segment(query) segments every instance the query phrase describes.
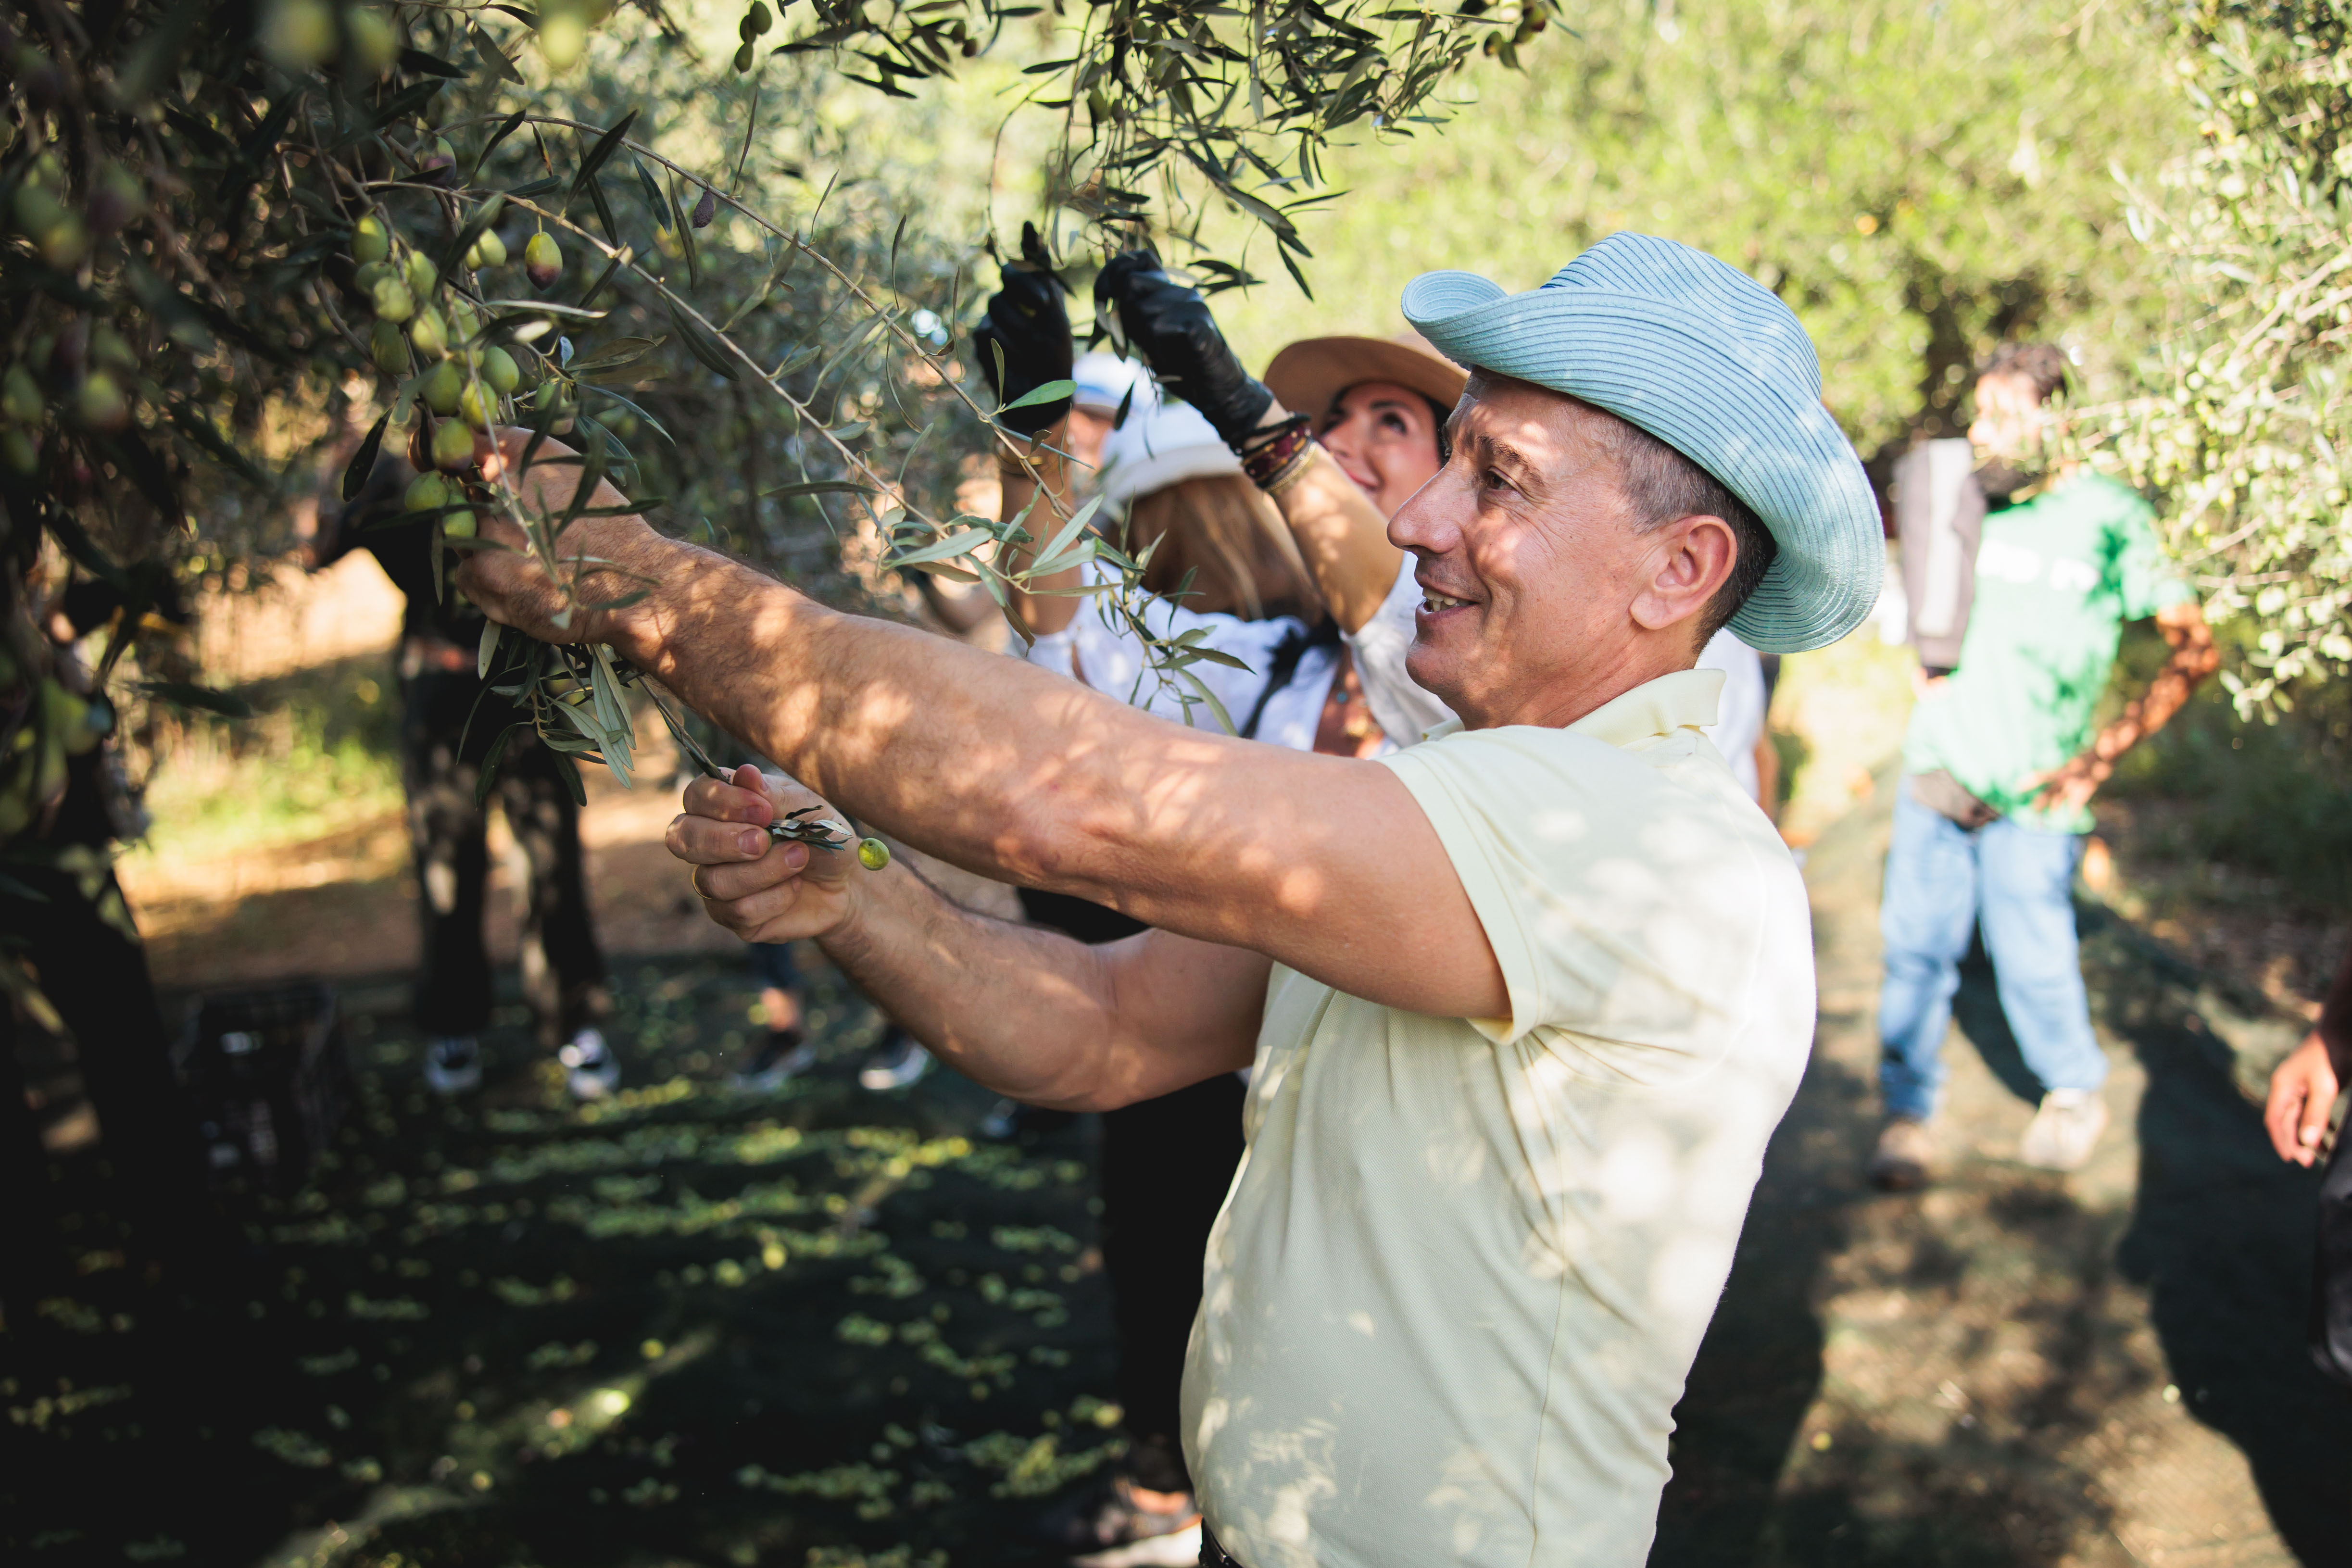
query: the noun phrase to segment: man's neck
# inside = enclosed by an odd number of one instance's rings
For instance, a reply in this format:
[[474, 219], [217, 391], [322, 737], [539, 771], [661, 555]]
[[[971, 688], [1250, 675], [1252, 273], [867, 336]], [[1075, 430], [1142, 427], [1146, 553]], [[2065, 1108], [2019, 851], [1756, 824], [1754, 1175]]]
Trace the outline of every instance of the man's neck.
[[1475, 712], [1457, 707], [1466, 730], [1520, 726], [1565, 729], [1627, 693], [1663, 676], [1694, 668], [1698, 652], [1685, 645], [1688, 632], [1674, 634], [1671, 629], [1621, 646], [1601, 662], [1582, 664], [1524, 698], [1507, 701]]

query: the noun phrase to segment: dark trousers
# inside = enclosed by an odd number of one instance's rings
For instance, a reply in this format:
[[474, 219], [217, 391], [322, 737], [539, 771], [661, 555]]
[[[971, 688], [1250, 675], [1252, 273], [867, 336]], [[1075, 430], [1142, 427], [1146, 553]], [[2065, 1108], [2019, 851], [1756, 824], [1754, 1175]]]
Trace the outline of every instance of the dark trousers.
[[[414, 1006], [418, 1028], [433, 1035], [478, 1034], [488, 1022], [492, 998], [491, 968], [483, 932], [483, 905], [488, 870], [485, 808], [475, 804], [480, 765], [496, 736], [520, 716], [469, 673], [425, 672], [404, 681], [403, 761], [423, 926], [423, 959]], [[518, 734], [504, 751], [492, 791], [528, 863], [528, 878], [520, 942], [522, 985], [541, 1045], [551, 1050], [604, 1014], [604, 969], [587, 907], [576, 806], [553, 755], [527, 732]]]
[[[20, 862], [8, 866], [8, 878], [35, 899], [12, 889], [0, 897], [0, 923], [9, 952], [0, 962], [28, 958], [74, 1045], [79, 1075], [100, 1124], [101, 1145], [134, 1245], [150, 1258], [178, 1256], [207, 1235], [206, 1166], [194, 1116], [173, 1077], [164, 1027], [144, 954], [110, 871], [92, 878]], [[37, 1124], [26, 1103], [15, 1009], [0, 996], [0, 1148], [9, 1195], [0, 1218], [0, 1272], [26, 1286], [33, 1259], [53, 1264], [46, 1209], [47, 1164]]]
[[[1153, 1490], [1188, 1491], [1192, 1485], [1181, 1454], [1180, 1398], [1185, 1353], [1201, 1301], [1206, 1241], [1243, 1153], [1242, 1111], [1245, 1090], [1237, 1075], [1226, 1073], [1171, 1093], [1104, 1113], [1101, 1155], [1102, 1245], [1120, 1354], [1118, 1388], [1130, 1445], [1126, 1467], [1136, 1484]], [[1083, 900], [1023, 889], [1021, 900], [1031, 919], [1094, 944], [1115, 940], [1144, 929], [1138, 922]]]
[[2309, 1321], [2309, 1347], [2315, 1365], [2336, 1381], [2352, 1386], [2352, 1124], [2342, 1129], [2324, 1173]]

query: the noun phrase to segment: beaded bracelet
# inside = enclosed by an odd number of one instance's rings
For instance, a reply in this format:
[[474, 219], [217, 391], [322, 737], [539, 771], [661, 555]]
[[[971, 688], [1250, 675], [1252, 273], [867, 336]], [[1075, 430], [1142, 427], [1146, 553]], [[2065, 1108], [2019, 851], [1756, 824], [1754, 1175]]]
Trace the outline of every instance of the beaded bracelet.
[[1239, 453], [1245, 476], [1264, 492], [1276, 496], [1302, 476], [1316, 444], [1307, 414], [1293, 414], [1267, 430], [1255, 432], [1247, 440], [1255, 443]]

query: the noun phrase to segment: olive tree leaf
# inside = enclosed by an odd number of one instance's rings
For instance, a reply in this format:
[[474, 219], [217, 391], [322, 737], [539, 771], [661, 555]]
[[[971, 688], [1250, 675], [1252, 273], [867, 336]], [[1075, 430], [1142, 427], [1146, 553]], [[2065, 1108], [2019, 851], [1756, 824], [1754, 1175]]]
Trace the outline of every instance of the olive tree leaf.
[[665, 298], [664, 305], [687, 348], [699, 362], [726, 381], [734, 382], [740, 380], [740, 366], [731, 361], [708, 330], [685, 314], [672, 302]]
[[633, 110], [602, 133], [582, 162], [573, 179], [571, 193], [575, 197], [593, 186], [596, 174], [622, 143], [638, 116], [638, 110]]
[[1076, 391], [1075, 382], [1067, 379], [1045, 382], [1011, 402], [1003, 405], [997, 412], [1000, 415], [1019, 409], [1050, 402], [1073, 396]]
[[340, 486], [341, 497], [347, 503], [355, 501], [373, 470], [392, 413], [387, 410], [366, 434], [345, 470]]

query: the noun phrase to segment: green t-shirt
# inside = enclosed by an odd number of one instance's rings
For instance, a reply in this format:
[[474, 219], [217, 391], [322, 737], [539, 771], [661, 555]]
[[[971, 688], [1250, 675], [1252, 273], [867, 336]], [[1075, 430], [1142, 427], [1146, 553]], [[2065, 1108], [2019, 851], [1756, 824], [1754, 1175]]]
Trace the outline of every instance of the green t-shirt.
[[2027, 826], [2067, 833], [2089, 831], [2090, 812], [2042, 812], [2028, 808], [2036, 789], [2025, 781], [2081, 754], [2092, 737], [2095, 709], [2110, 679], [2122, 624], [2194, 598], [2164, 558], [2150, 526], [2154, 513], [2137, 494], [2104, 476], [2082, 474], [2026, 502], [1987, 515], [1976, 564], [1975, 600], [1958, 668], [1913, 712], [1904, 752], [1909, 772], [1944, 769], [1970, 792]]

